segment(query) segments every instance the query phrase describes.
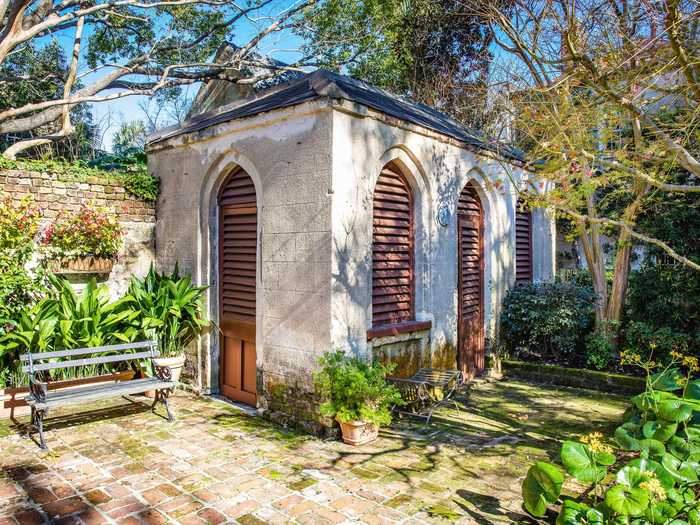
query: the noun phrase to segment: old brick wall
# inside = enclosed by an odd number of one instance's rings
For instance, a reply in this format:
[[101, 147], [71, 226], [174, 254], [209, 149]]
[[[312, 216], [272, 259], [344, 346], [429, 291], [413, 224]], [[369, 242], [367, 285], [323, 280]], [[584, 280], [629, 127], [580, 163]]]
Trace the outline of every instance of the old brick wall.
[[0, 193], [18, 200], [30, 194], [41, 209], [44, 217], [49, 218], [55, 217], [59, 212], [77, 210], [82, 203], [89, 203], [106, 208], [117, 215], [126, 232], [122, 249], [110, 275], [103, 281], [108, 285], [113, 296], [117, 296], [126, 291], [131, 273], [141, 275], [145, 274], [154, 258], [155, 246], [155, 205], [130, 195], [118, 181], [106, 180], [94, 177], [89, 177], [83, 181], [72, 180], [66, 176], [53, 173], [16, 170], [0, 170]]

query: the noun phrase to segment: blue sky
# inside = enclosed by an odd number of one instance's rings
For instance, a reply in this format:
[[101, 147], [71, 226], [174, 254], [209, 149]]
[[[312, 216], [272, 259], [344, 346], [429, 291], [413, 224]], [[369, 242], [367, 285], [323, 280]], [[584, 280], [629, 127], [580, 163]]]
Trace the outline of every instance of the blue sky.
[[[146, 120], [141, 106], [148, 98], [141, 96], [129, 96], [108, 101], [91, 104], [95, 123], [100, 124], [104, 131], [102, 149], [111, 150], [114, 135], [122, 123], [137, 120]], [[259, 52], [280, 60], [288, 62], [293, 61], [298, 55], [297, 51], [301, 44], [301, 38], [287, 31], [273, 34], [266, 38], [258, 48]], [[249, 39], [256, 35], [261, 27], [266, 27], [270, 20], [243, 20], [236, 25], [236, 37], [231, 40], [236, 44], [241, 45], [247, 43]], [[68, 57], [73, 43], [73, 31], [69, 30], [63, 34], [55, 36], [65, 49]], [[269, 7], [267, 12], [271, 14], [279, 12], [296, 3], [294, 0], [280, 0]], [[85, 85], [107, 73], [103, 71], [88, 75], [82, 80]], [[199, 88], [199, 83], [186, 87], [188, 96], [193, 97]], [[89, 36], [89, 29], [87, 26], [83, 41], [85, 42]], [[81, 57], [81, 66], [85, 66], [83, 57]], [[107, 91], [100, 94], [103, 95], [111, 93]]]

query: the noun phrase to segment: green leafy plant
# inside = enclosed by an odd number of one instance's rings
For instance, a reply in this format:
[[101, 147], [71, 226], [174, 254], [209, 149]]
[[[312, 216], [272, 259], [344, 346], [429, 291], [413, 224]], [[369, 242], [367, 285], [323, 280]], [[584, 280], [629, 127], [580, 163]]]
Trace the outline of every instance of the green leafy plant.
[[536, 283], [518, 286], [511, 289], [504, 299], [500, 318], [501, 340], [509, 354], [516, 358], [546, 360], [569, 366], [580, 366], [585, 334], [590, 331], [593, 317], [593, 307], [595, 296], [591, 288], [571, 283]]
[[88, 165], [103, 171], [116, 174], [119, 179], [129, 193], [142, 199], [152, 202], [157, 200], [159, 192], [159, 179], [149, 174], [146, 159], [146, 155], [143, 148], [127, 148], [123, 153], [112, 155], [103, 155], [88, 163]]
[[42, 242], [47, 257], [60, 259], [64, 258], [91, 257], [114, 259], [117, 255], [123, 243], [123, 237], [125, 233], [119, 222], [118, 217], [104, 209], [98, 208], [91, 205], [83, 204], [76, 213], [63, 213], [50, 223], [43, 233]]
[[42, 275], [30, 273], [27, 268], [35, 248], [35, 238], [37, 234], [40, 220], [40, 211], [30, 196], [18, 200], [6, 196], [0, 202], [0, 335], [11, 327], [19, 311], [26, 306], [35, 302], [43, 289], [43, 282]]
[[207, 286], [193, 286], [189, 276], [181, 277], [176, 267], [171, 275], [159, 274], [152, 265], [144, 279], [132, 276], [127, 296], [123, 299], [129, 301], [133, 308], [139, 312], [138, 320], [140, 328], [147, 337], [158, 341], [160, 353], [164, 356], [174, 356], [181, 355], [187, 345], [210, 324], [203, 316], [202, 298]]
[[325, 353], [319, 360], [321, 369], [314, 374], [314, 381], [318, 394], [328, 400], [320, 406], [321, 415], [328, 418], [336, 417], [340, 422], [361, 421], [381, 425], [391, 423], [391, 408], [396, 405], [404, 405], [399, 392], [393, 385], [388, 384], [385, 379], [391, 369], [379, 363], [370, 364], [360, 359], [346, 355], [342, 350]]
[[592, 332], [586, 339], [586, 346], [585, 355], [587, 367], [599, 370], [603, 370], [607, 369], [613, 359], [613, 351], [608, 337], [604, 334], [597, 332]]
[[[98, 287], [94, 278], [90, 280], [80, 294], [76, 294], [69, 282], [52, 274], [48, 278], [51, 288], [49, 295], [21, 311], [15, 320], [13, 329], [0, 338], [0, 363], [5, 374], [6, 385], [9, 378], [14, 378], [10, 384], [17, 386], [26, 382], [19, 373], [19, 356], [24, 353], [99, 346], [136, 341], [142, 333], [138, 322], [139, 312], [133, 309], [128, 298], [110, 301], [109, 289], [104, 285]], [[57, 371], [48, 378], [54, 380], [111, 372], [116, 370], [112, 364], [104, 364], [89, 370], [79, 368]]]
[[[623, 352], [622, 359], [625, 363], [641, 367], [646, 373], [646, 388], [644, 392], [631, 398], [631, 405], [625, 413], [623, 423], [616, 429], [612, 442], [596, 431], [583, 437], [580, 442], [566, 441], [562, 444], [560, 455], [561, 466], [541, 461], [531, 466], [522, 485], [524, 508], [536, 518], [546, 517], [553, 506], [558, 505], [556, 524], [561, 525], [591, 524], [610, 525], [628, 524], [679, 525], [700, 523], [700, 503], [696, 495], [700, 472], [700, 380], [692, 376], [700, 370], [697, 358], [673, 351], [669, 364], [662, 366], [650, 359], [644, 360], [638, 354]], [[562, 495], [562, 489], [567, 475], [588, 487], [578, 495], [572, 494]]]

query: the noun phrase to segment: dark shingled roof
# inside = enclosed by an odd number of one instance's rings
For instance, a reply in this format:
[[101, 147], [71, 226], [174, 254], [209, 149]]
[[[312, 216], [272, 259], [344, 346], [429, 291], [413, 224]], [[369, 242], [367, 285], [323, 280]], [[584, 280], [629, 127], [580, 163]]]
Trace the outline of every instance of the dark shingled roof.
[[215, 111], [200, 114], [188, 119], [181, 125], [164, 129], [149, 136], [148, 143], [152, 144], [179, 135], [204, 129], [210, 126], [272, 110], [296, 105], [312, 100], [325, 97], [349, 100], [376, 110], [390, 116], [424, 127], [453, 138], [470, 146], [489, 151], [513, 160], [523, 160], [522, 152], [504, 144], [489, 140], [481, 134], [466, 127], [450, 117], [426, 105], [410, 102], [356, 79], [324, 70], [318, 70], [300, 78], [263, 91], [254, 99], [224, 106]]

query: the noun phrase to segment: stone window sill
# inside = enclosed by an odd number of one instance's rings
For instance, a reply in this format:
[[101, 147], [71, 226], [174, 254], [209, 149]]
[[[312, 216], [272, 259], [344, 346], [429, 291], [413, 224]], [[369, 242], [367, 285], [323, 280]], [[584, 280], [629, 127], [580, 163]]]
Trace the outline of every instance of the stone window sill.
[[374, 339], [402, 334], [431, 329], [432, 325], [432, 321], [409, 321], [400, 323], [375, 326], [367, 331], [367, 340], [370, 341]]

